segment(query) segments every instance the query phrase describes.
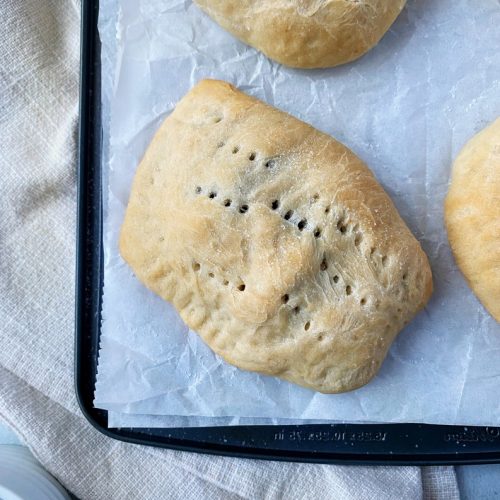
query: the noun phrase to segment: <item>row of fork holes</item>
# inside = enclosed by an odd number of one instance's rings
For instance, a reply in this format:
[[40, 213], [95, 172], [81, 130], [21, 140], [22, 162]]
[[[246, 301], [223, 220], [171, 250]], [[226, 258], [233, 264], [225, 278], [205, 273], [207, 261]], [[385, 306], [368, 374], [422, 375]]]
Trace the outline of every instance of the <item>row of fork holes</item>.
[[[201, 269], [201, 264], [197, 262], [192, 263], [192, 267], [195, 272], [199, 272]], [[237, 290], [242, 292], [245, 290], [246, 286], [244, 283], [240, 283], [236, 288]], [[225, 278], [222, 282], [224, 286], [228, 286], [229, 285], [229, 281]], [[215, 278], [215, 274], [213, 272], [209, 272], [208, 275], [211, 278]]]
[[[307, 219], [301, 218], [297, 224], [297, 228], [302, 232], [306, 228], [308, 223]], [[276, 199], [271, 202], [271, 209], [274, 211], [278, 210], [280, 206], [280, 201]], [[289, 221], [292, 217], [294, 213], [293, 210], [289, 210], [282, 216], [284, 220]], [[313, 234], [315, 238], [319, 238], [322, 233], [321, 228], [317, 227], [314, 230]]]
[[[338, 230], [343, 234], [347, 232], [347, 226], [341, 219], [337, 225]], [[298, 229], [302, 232], [307, 226], [307, 219], [303, 218], [297, 224]], [[280, 206], [279, 200], [276, 199], [271, 202], [271, 209], [275, 212]], [[284, 220], [289, 221], [294, 214], [294, 210], [288, 210], [283, 216]], [[242, 204], [239, 208], [239, 212], [243, 214], [247, 212], [250, 207], [246, 204]], [[355, 246], [359, 246], [362, 239], [362, 234], [356, 234], [354, 242]], [[228, 208], [232, 206], [232, 201], [229, 197], [223, 200], [223, 206]], [[321, 236], [322, 232], [321, 228], [316, 227], [313, 233], [314, 237], [318, 238]], [[218, 195], [218, 193], [214, 191], [210, 191], [207, 196], [211, 199], [215, 199]], [[202, 188], [198, 185], [195, 191], [197, 195], [202, 193]], [[312, 200], [316, 200], [320, 197], [316, 193]], [[382, 263], [385, 264], [386, 257], [382, 257]], [[354, 229], [357, 230], [357, 225]]]
[[[264, 162], [264, 166], [269, 169], [272, 169], [276, 164], [276, 160], [271, 158]], [[251, 151], [248, 155], [248, 160], [252, 162], [256, 160], [257, 158], [257, 153], [253, 151]], [[234, 155], [238, 154], [241, 150], [240, 146], [236, 145], [232, 147], [231, 152]], [[217, 148], [221, 148], [225, 146], [227, 144], [223, 141], [222, 141], [217, 144]]]
[[[320, 265], [320, 270], [323, 271], [327, 271], [328, 267], [328, 263], [326, 259], [326, 257], [324, 257]], [[346, 285], [345, 290], [346, 295], [348, 296], [352, 295], [353, 291], [352, 286], [350, 285]], [[338, 275], [334, 275], [332, 278], [333, 282], [336, 284], [338, 283], [340, 279]], [[360, 304], [363, 306], [367, 304], [367, 300], [364, 296], [360, 300]]]
[[[244, 214], [248, 212], [249, 208], [248, 204], [241, 204], [238, 209], [239, 213]], [[227, 207], [227, 208], [231, 207], [233, 202], [234, 201], [229, 198], [227, 198], [223, 200], [223, 206]], [[207, 196], [211, 199], [213, 199], [217, 198], [218, 194], [218, 193], [214, 191], [210, 191]], [[197, 186], [195, 190], [196, 194], [201, 194], [203, 189], [199, 186]]]
[[[264, 164], [266, 168], [271, 168], [275, 166], [275, 160], [273, 159], [269, 159]], [[249, 153], [248, 158], [250, 161], [254, 161], [257, 157], [257, 153], [253, 151]], [[231, 150], [232, 154], [236, 154], [240, 152], [240, 148], [241, 149], [239, 145], [235, 145]], [[213, 119], [214, 124], [215, 123], [219, 123], [224, 119], [220, 116], [218, 116]], [[218, 149], [219, 148], [225, 147], [225, 143], [226, 142], [222, 141], [217, 144]]]
[[[347, 225], [342, 219], [337, 222], [337, 228], [341, 234], [345, 234], [347, 231]], [[298, 226], [299, 231], [303, 231], [307, 225], [308, 220], [304, 218], [298, 221], [297, 228]], [[288, 222], [292, 217], [295, 212], [290, 208], [282, 217]], [[354, 240], [355, 247], [359, 247], [362, 240], [362, 235], [359, 233], [357, 233]], [[274, 199], [271, 204], [271, 209], [275, 211], [280, 207], [280, 203], [278, 199]], [[315, 227], [313, 234], [315, 238], [319, 238], [322, 233], [321, 227]], [[319, 199], [319, 195], [315, 194], [312, 199], [313, 202]], [[352, 231], [356, 232], [358, 228], [357, 224]], [[325, 213], [330, 212], [329, 207], [326, 208]]]
[[[287, 304], [289, 301], [289, 296], [290, 295], [286, 294], [282, 296], [281, 300], [283, 304]], [[299, 314], [300, 310], [300, 306], [298, 305], [297, 305], [293, 307], [293, 311], [295, 314]], [[310, 329], [311, 323], [310, 321], [307, 321], [304, 326], [304, 330], [306, 331]]]
[[[297, 225], [298, 229], [302, 232], [306, 228], [307, 224], [307, 219], [304, 218], [299, 221]], [[247, 212], [250, 207], [246, 204], [242, 204], [239, 208], [239, 212], [243, 214]], [[232, 206], [232, 201], [229, 197], [223, 200], [223, 206], [228, 208]], [[287, 222], [291, 218], [293, 214], [293, 210], [289, 210], [283, 217]], [[274, 200], [271, 204], [272, 210], [277, 210], [279, 207], [279, 200]], [[207, 196], [211, 199], [217, 198], [218, 194], [216, 191], [210, 191]], [[320, 228], [316, 228], [313, 233], [315, 238], [319, 238], [322, 233]], [[196, 194], [202, 194], [202, 188], [198, 185], [195, 190]]]

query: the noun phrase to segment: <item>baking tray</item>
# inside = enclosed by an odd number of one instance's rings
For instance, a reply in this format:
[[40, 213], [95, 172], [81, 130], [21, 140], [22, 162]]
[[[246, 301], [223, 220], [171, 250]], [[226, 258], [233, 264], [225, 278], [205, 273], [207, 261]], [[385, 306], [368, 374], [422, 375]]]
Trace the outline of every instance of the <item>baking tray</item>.
[[99, 2], [95, 0], [82, 0], [80, 108], [79, 134], [78, 211], [76, 286], [75, 383], [77, 396], [82, 412], [92, 425], [105, 435], [120, 440], [140, 444], [189, 451], [250, 458], [323, 463], [365, 464], [455, 464], [500, 462], [500, 427], [474, 427], [410, 424], [354, 424], [267, 426], [247, 426], [180, 428], [107, 428], [107, 411], [94, 408], [93, 402], [100, 332], [103, 281], [102, 208], [101, 149], [102, 137], [101, 117], [100, 58], [100, 43], [97, 25]]

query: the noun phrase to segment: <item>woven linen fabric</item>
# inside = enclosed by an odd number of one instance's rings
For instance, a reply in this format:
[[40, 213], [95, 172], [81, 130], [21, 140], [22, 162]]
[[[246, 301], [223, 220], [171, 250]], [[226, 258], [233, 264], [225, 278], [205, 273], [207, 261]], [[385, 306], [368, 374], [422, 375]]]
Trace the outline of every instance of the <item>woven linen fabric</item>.
[[156, 449], [127, 444], [107, 438], [92, 427], [79, 412], [73, 387], [74, 277], [76, 192], [76, 134], [78, 115], [79, 0], [1, 0], [0, 5], [0, 371], [0, 418], [13, 427], [39, 460], [60, 482], [81, 499], [155, 499], [159, 498], [208, 499], [299, 499], [455, 499], [459, 498], [454, 471], [452, 467], [354, 467], [283, 463], [227, 458]]

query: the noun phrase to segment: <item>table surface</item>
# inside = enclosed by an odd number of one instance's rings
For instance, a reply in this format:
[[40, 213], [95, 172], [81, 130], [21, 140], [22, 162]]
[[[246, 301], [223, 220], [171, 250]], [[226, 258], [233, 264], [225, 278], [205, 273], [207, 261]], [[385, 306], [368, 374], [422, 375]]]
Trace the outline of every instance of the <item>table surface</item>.
[[[462, 500], [489, 500], [500, 499], [500, 465], [483, 465], [479, 466], [464, 466], [456, 467], [457, 476]], [[0, 445], [5, 444], [22, 444], [13, 432], [7, 426], [0, 424]]]

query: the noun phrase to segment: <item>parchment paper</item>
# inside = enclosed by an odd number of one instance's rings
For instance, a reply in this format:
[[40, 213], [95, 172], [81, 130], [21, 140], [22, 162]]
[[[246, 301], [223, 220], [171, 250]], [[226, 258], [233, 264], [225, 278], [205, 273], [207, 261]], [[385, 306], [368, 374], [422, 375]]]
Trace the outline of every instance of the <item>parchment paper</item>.
[[[485, 311], [465, 283], [452, 258], [443, 223], [443, 206], [452, 160], [466, 141], [500, 114], [500, 2], [496, 0], [409, 0], [405, 10], [378, 46], [359, 61], [338, 68], [310, 71], [291, 70], [276, 64], [223, 31], [188, 0], [109, 0], [101, 2], [100, 29], [103, 42], [104, 169], [106, 207], [104, 225], [105, 248], [103, 321], [95, 406], [110, 410], [110, 425], [165, 426], [170, 422], [195, 425], [274, 422], [278, 419], [380, 422], [417, 422], [473, 425], [500, 425], [500, 327]], [[434, 272], [435, 293], [427, 307], [396, 339], [378, 377], [362, 389], [342, 395], [322, 395], [280, 380], [238, 370], [219, 359], [182, 322], [173, 308], [144, 288], [118, 254], [117, 238], [135, 169], [156, 129], [185, 93], [203, 77], [220, 78], [308, 122], [345, 143], [370, 166], [427, 252]]]

